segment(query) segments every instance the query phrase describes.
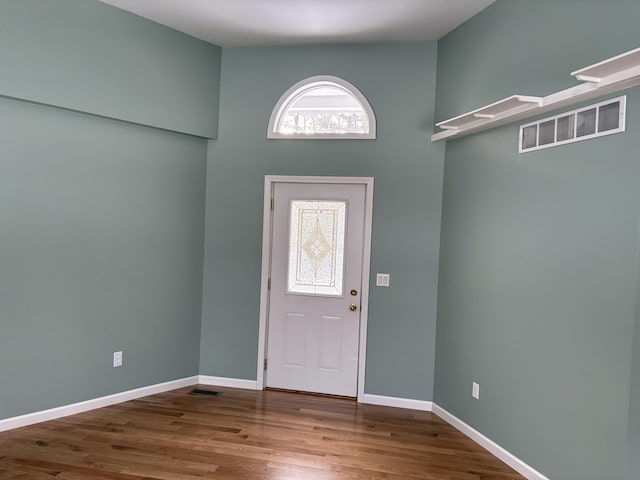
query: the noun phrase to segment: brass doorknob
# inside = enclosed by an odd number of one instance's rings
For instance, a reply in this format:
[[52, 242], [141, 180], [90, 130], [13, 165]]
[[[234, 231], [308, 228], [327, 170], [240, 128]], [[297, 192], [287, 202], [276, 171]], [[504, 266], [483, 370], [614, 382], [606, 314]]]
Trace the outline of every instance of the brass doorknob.
[[349, 309], [352, 311], [356, 311], [357, 309], [357, 305], [355, 304], [350, 304]]

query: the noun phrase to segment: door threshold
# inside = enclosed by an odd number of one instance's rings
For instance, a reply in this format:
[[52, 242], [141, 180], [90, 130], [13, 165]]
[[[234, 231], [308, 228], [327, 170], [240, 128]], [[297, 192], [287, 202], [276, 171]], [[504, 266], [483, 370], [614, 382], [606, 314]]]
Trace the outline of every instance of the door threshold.
[[266, 387], [265, 390], [270, 391], [276, 392], [289, 393], [319, 397], [356, 401], [358, 397], [346, 396], [314, 392], [295, 390], [279, 388], [271, 387]]

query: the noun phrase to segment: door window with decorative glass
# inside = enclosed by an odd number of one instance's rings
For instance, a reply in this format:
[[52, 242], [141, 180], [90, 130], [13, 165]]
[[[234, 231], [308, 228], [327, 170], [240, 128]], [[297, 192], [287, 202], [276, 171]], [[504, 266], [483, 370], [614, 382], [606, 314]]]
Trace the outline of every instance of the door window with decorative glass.
[[290, 206], [287, 287], [287, 293], [333, 296], [343, 297], [344, 258], [347, 202], [339, 200], [291, 200]]

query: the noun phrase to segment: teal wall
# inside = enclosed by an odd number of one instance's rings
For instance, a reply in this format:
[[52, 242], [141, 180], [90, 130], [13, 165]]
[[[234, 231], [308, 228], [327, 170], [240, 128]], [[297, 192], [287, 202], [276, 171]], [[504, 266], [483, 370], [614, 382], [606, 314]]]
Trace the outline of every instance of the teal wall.
[[1, 0], [0, 5], [0, 95], [27, 100], [209, 138], [216, 138], [218, 115], [217, 109], [220, 69], [220, 48], [94, 0]]
[[[216, 114], [215, 88], [219, 66], [207, 65], [219, 49], [96, 2], [2, 1], [0, 11], [0, 201], [0, 419], [198, 374], [199, 355], [207, 141], [202, 138], [105, 118], [111, 116], [168, 127], [169, 109], [162, 112], [150, 104], [167, 99], [166, 109], [177, 108], [177, 120], [189, 110], [177, 107], [167, 83], [180, 78], [208, 86], [201, 101], [207, 104], [208, 115]], [[128, 98], [124, 86], [141, 85], [156, 79], [160, 62], [170, 69], [183, 65], [185, 70], [158, 86], [155, 96]], [[135, 68], [129, 54], [154, 41], [151, 63], [138, 55]], [[113, 351], [124, 350], [124, 367], [115, 369], [111, 367]], [[203, 129], [204, 123], [195, 110], [192, 129]], [[36, 104], [32, 101], [59, 104], [63, 109]], [[64, 109], [85, 109], [101, 117]]]
[[638, 270], [636, 274], [636, 280], [637, 284], [635, 308], [635, 326], [633, 338], [633, 354], [631, 372], [631, 390], [629, 406], [629, 429], [627, 455], [627, 466], [625, 479], [632, 480], [640, 478], [640, 280], [640, 240], [638, 245], [636, 261], [638, 265]]
[[638, 45], [638, 32], [633, 28], [637, 19], [635, 13], [640, 5], [635, 0], [511, 0], [499, 0], [440, 40], [438, 46], [438, 79], [435, 118], [440, 121], [515, 94], [544, 96], [578, 84], [570, 72], [634, 48]]
[[[603, 480], [638, 479], [638, 475], [625, 476], [625, 456], [639, 456], [628, 427], [638, 418], [637, 393], [631, 405], [630, 378], [637, 385], [638, 342], [633, 343], [636, 302], [640, 162], [636, 158], [640, 148], [637, 107], [640, 102], [640, 89], [631, 89], [628, 93], [627, 133], [519, 155], [517, 150], [518, 124], [513, 124], [446, 143], [438, 308], [435, 398], [437, 403], [554, 480]], [[500, 0], [439, 42], [437, 121], [516, 93], [546, 95], [575, 84], [569, 75], [571, 71], [636, 47], [640, 3], [627, 1], [600, 2]], [[471, 381], [480, 383], [480, 401], [471, 399]]]
[[[640, 5], [634, 0], [500, 0], [437, 43], [421, 43], [221, 49], [93, 0], [3, 0], [0, 7], [0, 292], [0, 419], [196, 374], [256, 379], [264, 175], [374, 176], [375, 180], [366, 393], [434, 401], [554, 480], [632, 480], [640, 477], [640, 297], [638, 279], [639, 135], [635, 105], [640, 102], [640, 88], [629, 90], [627, 133], [522, 155], [517, 154], [518, 125], [511, 125], [446, 143], [430, 143], [433, 123], [512, 94], [545, 95], [576, 84], [569, 72], [636, 46]], [[371, 141], [267, 141], [266, 128], [273, 106], [289, 86], [306, 77], [321, 74], [340, 76], [356, 85], [371, 102], [378, 121], [378, 139]], [[391, 288], [374, 287], [375, 272], [391, 274]], [[110, 359], [114, 350], [124, 350], [125, 366], [113, 370]], [[471, 400], [471, 381], [481, 384], [481, 400]]]
[[[436, 43], [393, 44], [307, 47], [223, 48], [219, 139], [209, 143], [206, 222], [204, 293], [201, 350], [201, 374], [250, 379], [256, 379], [264, 175], [373, 176], [375, 180], [371, 271], [391, 274], [390, 288], [370, 287], [366, 383], [366, 393], [427, 400], [432, 399], [442, 173], [444, 144], [431, 144], [435, 87]], [[356, 85], [368, 99], [377, 115], [378, 140], [361, 141], [325, 140], [286, 141], [266, 139], [267, 125], [272, 110], [281, 95], [293, 84], [311, 75], [337, 75]]]

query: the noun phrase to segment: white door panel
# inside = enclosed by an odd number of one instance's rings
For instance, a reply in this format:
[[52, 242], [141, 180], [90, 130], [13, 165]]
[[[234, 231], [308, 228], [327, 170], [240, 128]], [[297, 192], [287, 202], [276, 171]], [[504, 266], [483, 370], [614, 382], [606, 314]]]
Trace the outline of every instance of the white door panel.
[[341, 371], [342, 363], [343, 339], [343, 331], [342, 318], [333, 316], [329, 316], [323, 315], [320, 320], [318, 354], [318, 369], [339, 372]]
[[283, 328], [281, 333], [283, 340], [283, 367], [304, 368], [306, 363], [305, 356], [305, 350], [306, 342], [300, 342], [299, 339], [306, 337], [306, 315], [291, 313], [287, 313], [283, 324]]

